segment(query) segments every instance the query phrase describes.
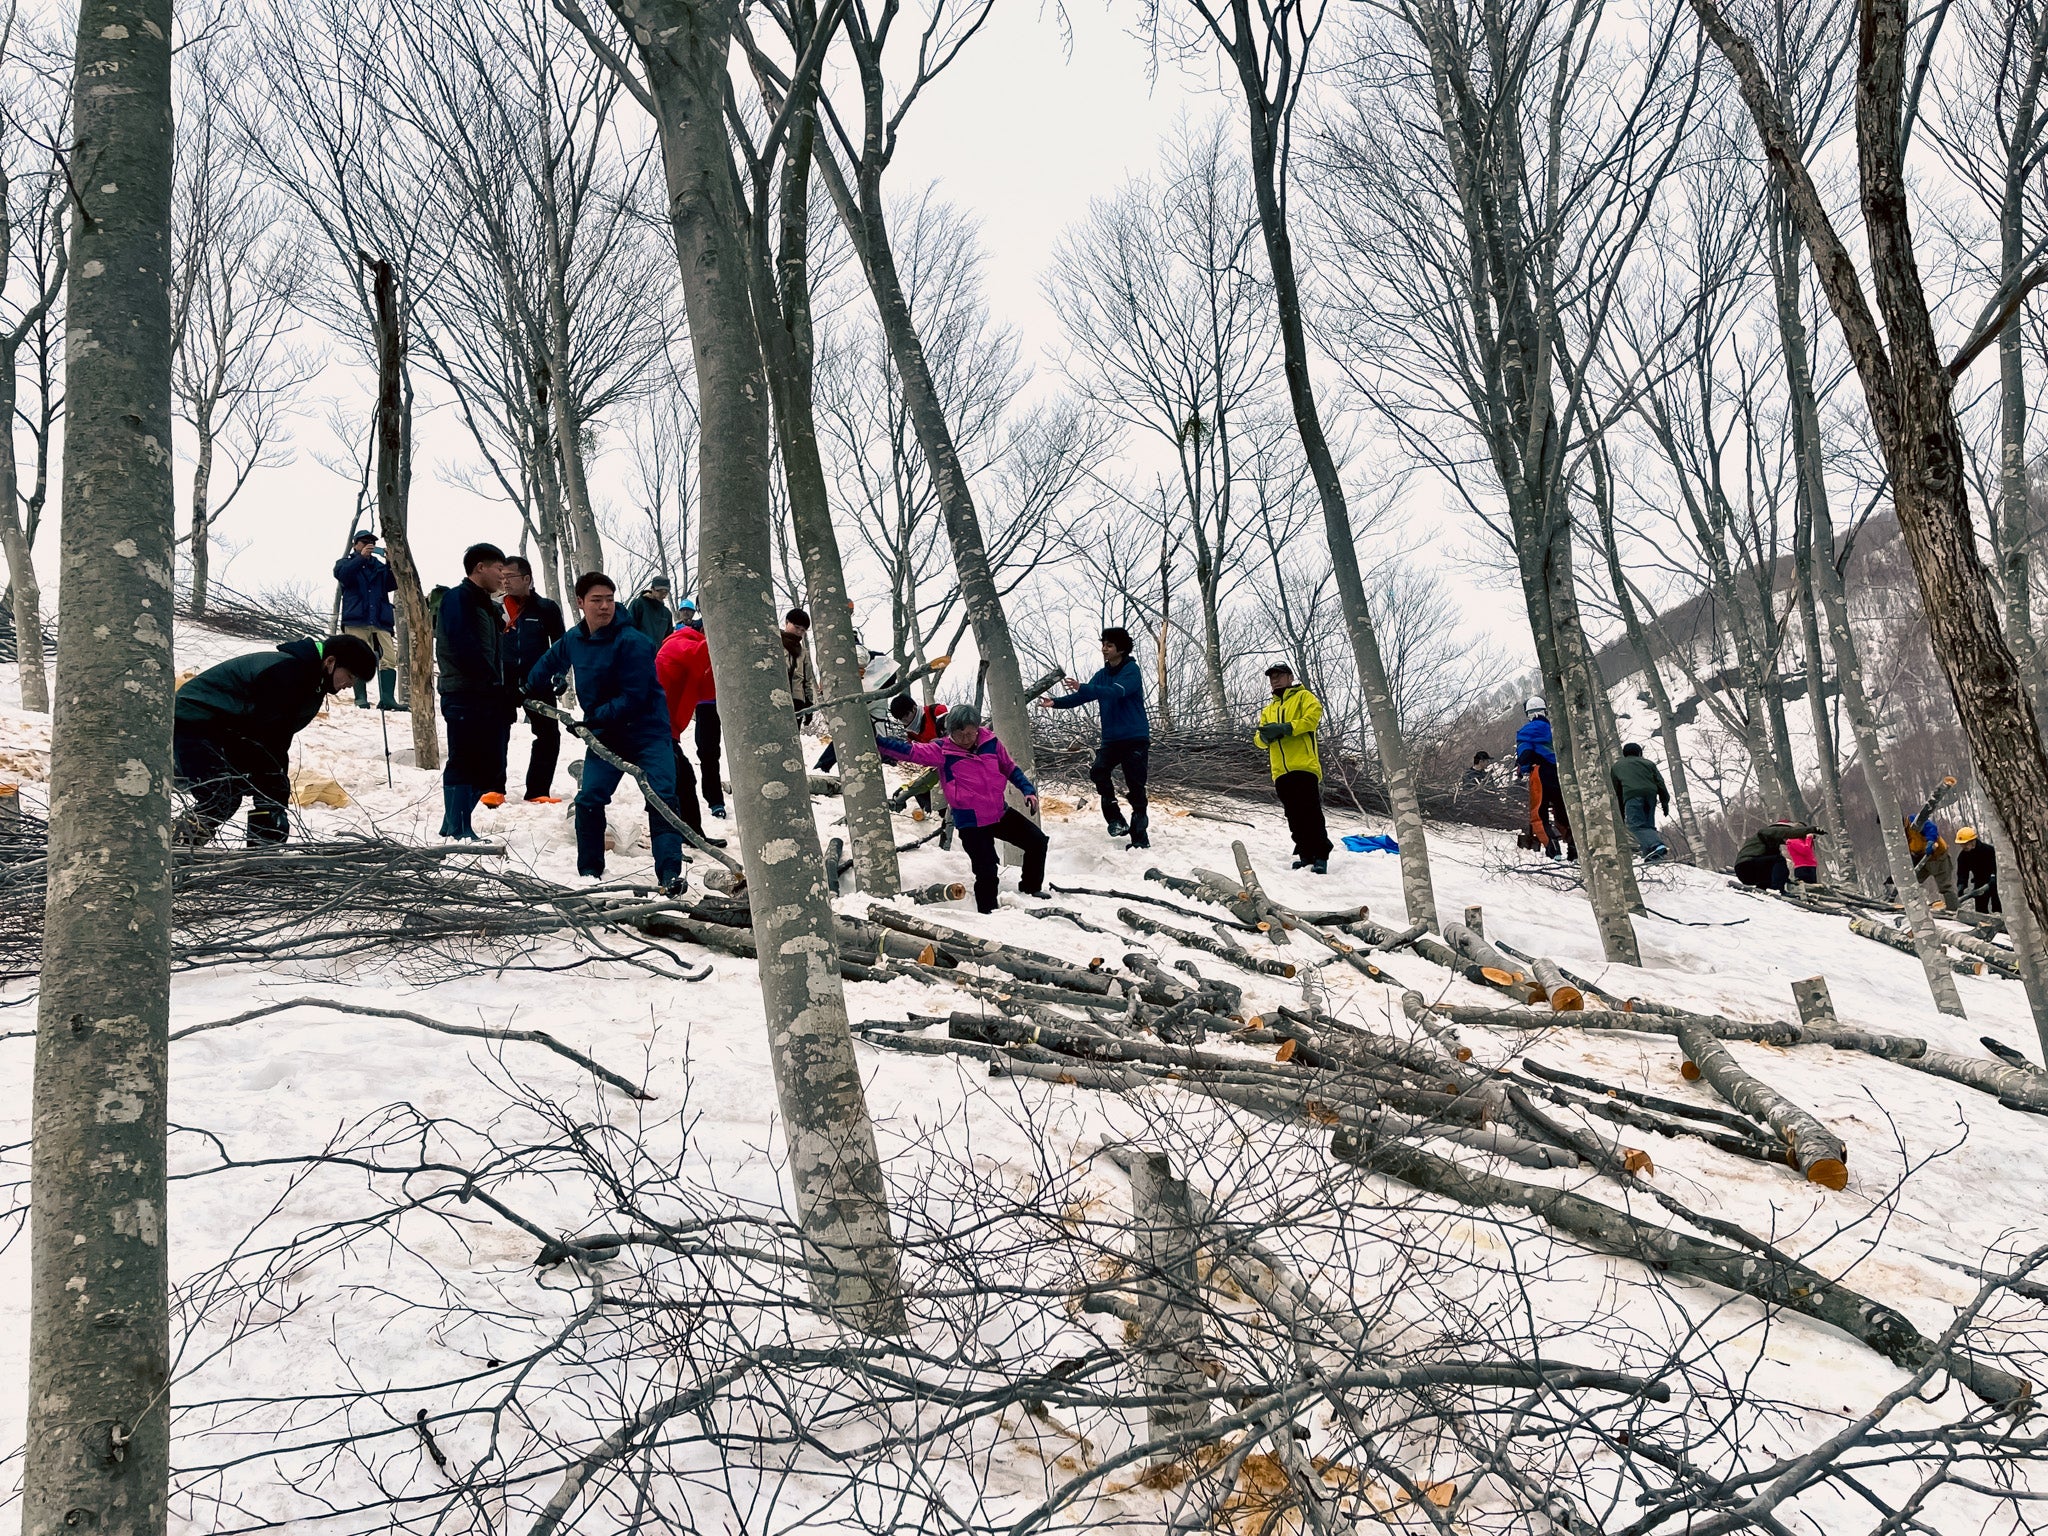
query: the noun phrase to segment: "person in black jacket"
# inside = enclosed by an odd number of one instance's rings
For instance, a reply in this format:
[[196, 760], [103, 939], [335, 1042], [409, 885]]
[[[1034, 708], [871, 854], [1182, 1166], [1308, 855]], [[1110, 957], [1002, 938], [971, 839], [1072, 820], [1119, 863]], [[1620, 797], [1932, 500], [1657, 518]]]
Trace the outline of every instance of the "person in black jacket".
[[[564, 616], [559, 604], [535, 591], [531, 563], [523, 556], [510, 556], [505, 562], [503, 601], [506, 655], [505, 664], [507, 681], [523, 681], [534, 664], [565, 632]], [[560, 749], [561, 730], [554, 720], [528, 711], [525, 716], [534, 735], [525, 780], [525, 800], [531, 803], [560, 804], [560, 799], [549, 794]], [[507, 784], [504, 773], [490, 787], [502, 798]]]
[[[396, 588], [395, 577], [377, 549], [374, 534], [361, 530], [352, 537], [351, 550], [334, 564], [334, 576], [341, 593], [341, 631], [364, 641], [374, 652], [379, 688], [378, 709], [390, 710], [398, 707], [395, 694], [397, 649], [394, 641], [395, 615], [391, 597]], [[368, 708], [367, 677], [358, 677], [353, 686], [357, 708]]]
[[178, 689], [175, 700], [173, 756], [179, 785], [190, 792], [195, 804], [174, 825], [174, 840], [185, 846], [205, 845], [248, 796], [253, 800], [246, 828], [250, 846], [284, 842], [288, 836], [289, 758], [292, 740], [318, 713], [325, 699], [364, 680], [377, 666], [377, 655], [359, 637], [336, 635], [320, 641], [305, 639], [286, 642], [269, 651], [236, 657], [201, 672]]
[[1758, 829], [1738, 850], [1733, 872], [1742, 884], [1756, 888], [1782, 892], [1789, 882], [1790, 873], [1783, 846], [1790, 840], [1825, 835], [1823, 828], [1782, 819]]
[[624, 617], [659, 649], [676, 626], [676, 615], [669, 605], [671, 587], [667, 577], [658, 575], [650, 580], [644, 591], [627, 605]]
[[504, 622], [493, 597], [502, 585], [505, 555], [496, 545], [479, 542], [463, 552], [465, 579], [444, 594], [436, 618], [435, 645], [439, 695], [448, 738], [443, 778], [444, 814], [440, 836], [474, 840], [473, 811], [494, 783], [503, 783], [510, 730], [521, 694], [518, 679], [506, 668]]
[[1971, 827], [1964, 826], [1956, 834], [1955, 878], [1963, 894], [1962, 899], [1970, 902], [1979, 913], [2001, 913], [2003, 909], [1999, 893], [1996, 855], [1995, 848]]

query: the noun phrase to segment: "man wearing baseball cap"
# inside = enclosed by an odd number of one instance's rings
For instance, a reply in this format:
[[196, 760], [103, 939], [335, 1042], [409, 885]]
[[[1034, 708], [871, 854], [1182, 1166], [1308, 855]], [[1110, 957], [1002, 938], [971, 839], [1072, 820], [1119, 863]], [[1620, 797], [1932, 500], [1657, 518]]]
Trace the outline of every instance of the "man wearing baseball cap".
[[1291, 664], [1277, 663], [1265, 670], [1273, 696], [1260, 715], [1255, 739], [1267, 749], [1275, 790], [1287, 818], [1296, 854], [1292, 867], [1324, 875], [1332, 845], [1327, 830], [1321, 795], [1322, 770], [1316, 741], [1323, 709], [1309, 688], [1296, 682]]

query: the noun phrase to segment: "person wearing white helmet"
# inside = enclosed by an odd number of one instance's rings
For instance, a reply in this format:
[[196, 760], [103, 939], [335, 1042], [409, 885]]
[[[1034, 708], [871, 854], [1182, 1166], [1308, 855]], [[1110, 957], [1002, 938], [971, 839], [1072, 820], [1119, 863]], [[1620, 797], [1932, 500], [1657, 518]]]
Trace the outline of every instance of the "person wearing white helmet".
[[1565, 857], [1576, 862], [1577, 850], [1561, 790], [1551, 728], [1545, 699], [1533, 695], [1525, 701], [1525, 722], [1516, 735], [1516, 775], [1529, 784], [1531, 833], [1551, 859], [1560, 857], [1560, 843]]

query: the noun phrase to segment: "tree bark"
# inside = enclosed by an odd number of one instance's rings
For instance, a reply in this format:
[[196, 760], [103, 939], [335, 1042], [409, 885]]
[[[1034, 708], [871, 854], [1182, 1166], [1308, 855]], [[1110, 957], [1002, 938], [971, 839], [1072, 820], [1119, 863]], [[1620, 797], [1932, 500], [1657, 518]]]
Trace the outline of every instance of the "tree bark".
[[[6, 559], [14, 620], [22, 707], [26, 712], [50, 713], [49, 681], [44, 652], [41, 593], [28, 534], [21, 521], [18, 493], [18, 467], [12, 431], [0, 432], [0, 549]], [[16, 403], [14, 349], [0, 344], [0, 422], [13, 423]]]
[[980, 653], [996, 732], [1027, 775], [1035, 768], [1035, 749], [1020, 665], [987, 550], [976, 506], [895, 264], [882, 197], [882, 83], [878, 63], [868, 50], [856, 47], [867, 105], [865, 138], [856, 183], [850, 185], [830, 150], [818, 156], [818, 166], [866, 276], [910, 420], [939, 501], [964, 606]]
[[[810, 186], [816, 128], [814, 85], [798, 80], [777, 200], [780, 228], [779, 250], [771, 261], [765, 176], [758, 178], [750, 255], [755, 304], [794, 532], [808, 592], [823, 719], [836, 748], [847, 830], [853, 845], [856, 879], [862, 891], [881, 897], [897, 893], [901, 883], [886, 781], [864, 686], [860, 648], [818, 442], [814, 405], [814, 344], [810, 290]], [[800, 54], [816, 24], [814, 5], [796, 5]]]
[[192, 613], [195, 618], [204, 618], [209, 585], [209, 557], [210, 541], [209, 496], [214, 453], [214, 442], [210, 419], [202, 413], [195, 425], [197, 448], [192, 484], [189, 549], [192, 587]]
[[434, 673], [433, 620], [409, 539], [410, 413], [405, 377], [406, 335], [398, 297], [396, 272], [389, 260], [364, 258], [373, 273], [379, 387], [374, 422], [376, 449], [375, 473], [379, 523], [395, 581], [398, 606], [411, 642], [405, 651], [409, 709], [417, 767], [431, 770], [440, 766]]
[[1281, 201], [1279, 151], [1273, 114], [1292, 110], [1291, 94], [1279, 105], [1269, 101], [1248, 0], [1230, 0], [1232, 36], [1222, 38], [1239, 79], [1247, 112], [1255, 199], [1272, 279], [1283, 350], [1283, 368], [1296, 427], [1322, 508], [1327, 547], [1400, 849], [1405, 904], [1408, 920], [1436, 926], [1438, 920], [1422, 810], [1382, 652], [1363, 583], [1346, 495], [1325, 433], [1311, 375], [1291, 234]]
[[1935, 335], [1914, 252], [1902, 153], [1909, 17], [1904, 0], [1860, 0], [1854, 84], [1860, 197], [1876, 314], [1871, 311], [1852, 258], [1837, 233], [1752, 46], [1732, 28], [1714, 0], [1691, 0], [1694, 12], [1734, 72], [1853, 358], [1892, 487], [1894, 505], [1921, 592], [1924, 619], [1981, 774], [2008, 832], [2011, 852], [2033, 911], [2048, 911], [2048, 759], [2031, 699], [2002, 628], [1987, 572], [1978, 553], [1969, 507], [1965, 459], [1953, 401], [1953, 376]]
[[760, 982], [799, 1224], [808, 1244], [819, 1301], [850, 1325], [874, 1332], [901, 1331], [904, 1317], [884, 1180], [848, 1026], [824, 871], [770, 594], [768, 395], [749, 294], [748, 266], [722, 114], [736, 0], [607, 0], [629, 33], [646, 76], [645, 99], [656, 119], [701, 408], [700, 578], [750, 894]]
[[173, 524], [170, 255], [172, 152], [170, 0], [82, 0], [77, 24], [69, 177], [76, 208], [71, 235], [60, 606], [64, 622], [53, 721], [48, 893], [33, 1102], [30, 1372], [22, 1523], [24, 1536], [156, 1536], [165, 1530], [169, 1471], [169, 1321], [165, 1202], [171, 879]]

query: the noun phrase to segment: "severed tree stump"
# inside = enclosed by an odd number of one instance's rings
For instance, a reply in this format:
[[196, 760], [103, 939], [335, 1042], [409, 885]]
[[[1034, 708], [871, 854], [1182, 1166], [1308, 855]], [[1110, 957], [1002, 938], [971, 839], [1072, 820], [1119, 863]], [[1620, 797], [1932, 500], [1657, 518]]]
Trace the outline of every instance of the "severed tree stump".
[[1800, 1170], [1810, 1181], [1832, 1190], [1845, 1189], [1847, 1146], [1811, 1114], [1744, 1070], [1706, 1024], [1688, 1020], [1679, 1022], [1677, 1035], [1687, 1060], [1686, 1075], [1689, 1079], [1704, 1078], [1730, 1105], [1775, 1129], [1790, 1149]]
[[[1209, 1381], [1202, 1356], [1200, 1282], [1196, 1261], [1198, 1242], [1188, 1187], [1173, 1171], [1165, 1154], [1149, 1153], [1131, 1160], [1136, 1291], [1140, 1299], [1135, 1331], [1146, 1395], [1154, 1400], [1147, 1410], [1147, 1440], [1171, 1442], [1205, 1426], [1210, 1419]], [[1153, 1454], [1154, 1465], [1177, 1460], [1188, 1447], [1175, 1442]]]

